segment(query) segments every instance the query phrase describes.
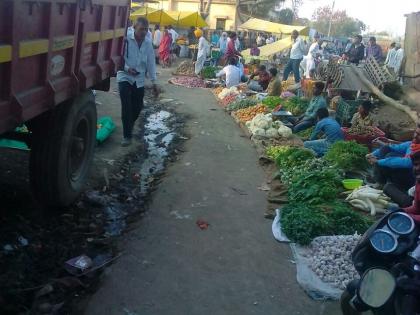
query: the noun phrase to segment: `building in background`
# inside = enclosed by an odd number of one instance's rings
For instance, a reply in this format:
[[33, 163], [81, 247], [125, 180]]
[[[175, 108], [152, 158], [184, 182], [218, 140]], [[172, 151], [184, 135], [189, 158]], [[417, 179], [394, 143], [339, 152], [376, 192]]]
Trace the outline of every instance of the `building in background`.
[[234, 30], [236, 26], [235, 22], [236, 18], [236, 0], [212, 0], [209, 5], [208, 2], [204, 2], [204, 8], [200, 7], [201, 0], [160, 0], [158, 4], [149, 4], [149, 7], [172, 11], [181, 11], [206, 12], [205, 15], [207, 15], [205, 20], [209, 26], [210, 29], [229, 30]]

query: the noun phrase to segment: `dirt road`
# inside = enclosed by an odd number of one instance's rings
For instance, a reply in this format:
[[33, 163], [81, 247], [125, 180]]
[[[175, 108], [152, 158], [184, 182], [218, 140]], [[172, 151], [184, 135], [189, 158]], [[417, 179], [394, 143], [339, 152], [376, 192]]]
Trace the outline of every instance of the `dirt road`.
[[[336, 303], [326, 303], [316, 302], [307, 297], [297, 284], [289, 247], [275, 242], [271, 234], [271, 221], [264, 219], [263, 215], [266, 205], [266, 194], [256, 188], [266, 181], [264, 171], [258, 166], [257, 155], [251, 143], [228, 115], [219, 107], [210, 91], [202, 89], [187, 89], [164, 84], [165, 97], [182, 101], [176, 111], [191, 117], [186, 126], [189, 138], [184, 147], [185, 152], [177, 162], [170, 166], [162, 183], [154, 194], [150, 208], [145, 216], [125, 237], [123, 256], [108, 270], [102, 287], [90, 300], [85, 311], [88, 315], [105, 314], [155, 315], [162, 314], [295, 314], [339, 314]], [[199, 219], [210, 223], [208, 230], [201, 230], [195, 223]], [[161, 75], [161, 82], [167, 82], [169, 73], [164, 71]]]

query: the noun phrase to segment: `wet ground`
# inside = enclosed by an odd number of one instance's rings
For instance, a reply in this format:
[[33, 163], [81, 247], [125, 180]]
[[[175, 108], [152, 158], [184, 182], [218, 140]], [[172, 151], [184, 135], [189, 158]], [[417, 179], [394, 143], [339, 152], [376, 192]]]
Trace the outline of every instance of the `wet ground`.
[[[116, 240], [129, 226], [130, 222], [138, 220], [144, 213], [150, 192], [154, 190], [163, 172], [168, 161], [176, 159], [177, 148], [185, 138], [182, 134], [184, 118], [174, 113], [170, 103], [147, 105], [139, 124], [138, 140], [123, 159], [107, 160], [107, 164], [113, 164], [102, 174], [96, 174], [96, 178], [91, 178], [89, 188], [73, 206], [63, 210], [46, 210], [41, 208], [32, 200], [29, 190], [27, 165], [29, 156], [28, 152], [4, 149], [0, 150], [0, 197], [1, 202], [0, 231], [0, 314], [64, 314], [76, 312], [73, 306], [78, 304], [78, 299], [95, 290], [103, 269], [120, 257], [123, 251], [118, 247]], [[85, 255], [91, 260], [75, 259], [77, 268], [71, 267], [66, 263], [69, 259]], [[79, 268], [81, 262], [89, 263], [89, 268], [83, 271]], [[102, 99], [107, 98], [107, 94], [102, 94]], [[150, 104], [155, 102], [148, 98]]]

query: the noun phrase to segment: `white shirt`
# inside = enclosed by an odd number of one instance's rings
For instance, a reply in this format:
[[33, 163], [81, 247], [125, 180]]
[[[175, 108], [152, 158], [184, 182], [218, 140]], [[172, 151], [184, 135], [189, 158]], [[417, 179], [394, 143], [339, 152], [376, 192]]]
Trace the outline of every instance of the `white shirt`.
[[401, 48], [397, 50], [395, 60], [394, 71], [397, 75], [398, 74], [401, 68], [402, 62], [404, 58], [404, 49]]
[[220, 77], [224, 75], [226, 76], [226, 87], [229, 88], [233, 86], [239, 85], [241, 79], [240, 70], [237, 66], [231, 65], [227, 65], [229, 66], [226, 66], [220, 71], [216, 74], [216, 77]]
[[304, 55], [305, 47], [304, 43], [299, 36], [297, 38], [292, 45], [290, 55], [290, 59], [302, 59]]
[[201, 36], [199, 40], [198, 47], [197, 57], [201, 57], [202, 56], [206, 57], [209, 49], [209, 44], [206, 39], [202, 36]]
[[309, 49], [307, 57], [309, 59], [315, 59], [317, 55], [322, 54], [322, 48], [320, 48], [318, 43], [317, 42], [313, 42], [315, 43], [312, 43]]
[[171, 34], [172, 38], [172, 43], [175, 43], [179, 36], [177, 32], [173, 29], [170, 29], [169, 32]]
[[240, 49], [240, 43], [239, 38], [236, 38], [235, 43], [235, 48], [238, 52]]
[[154, 46], [159, 46], [161, 41], [161, 32], [158, 28], [156, 31], [155, 29], [153, 41]]
[[[124, 71], [117, 71], [117, 82], [127, 82], [132, 84], [136, 83], [137, 88], [144, 87], [146, 72], [147, 70], [148, 76], [153, 83], [156, 79], [156, 61], [152, 41], [146, 36], [140, 47], [134, 36], [134, 32], [128, 34], [124, 44]], [[127, 72], [129, 68], [135, 69], [138, 73], [137, 75], [132, 75]]]

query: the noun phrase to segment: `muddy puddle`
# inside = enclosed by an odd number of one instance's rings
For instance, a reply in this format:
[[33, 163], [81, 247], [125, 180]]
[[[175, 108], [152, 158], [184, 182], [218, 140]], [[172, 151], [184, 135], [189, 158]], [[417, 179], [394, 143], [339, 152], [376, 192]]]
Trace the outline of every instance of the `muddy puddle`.
[[[149, 106], [143, 115], [141, 131], [135, 152], [126, 157], [124, 161], [119, 161], [114, 173], [109, 175], [109, 186], [86, 191], [74, 205], [65, 210], [53, 211], [39, 210], [30, 197], [27, 175], [23, 170], [28, 162], [27, 153], [11, 153], [9, 158], [1, 155], [1, 162], [7, 162], [11, 173], [16, 174], [13, 185], [0, 181], [1, 214], [0, 219], [0, 314], [66, 314], [73, 313], [82, 297], [95, 291], [98, 285], [99, 276], [103, 269], [117, 259], [121, 253], [117, 240], [129, 227], [130, 223], [137, 220], [143, 215], [151, 192], [155, 189], [169, 161], [174, 159], [175, 149], [180, 143], [180, 136], [184, 119], [174, 114], [167, 105]], [[68, 260], [85, 254], [94, 266], [87, 273], [71, 274], [65, 267]]]

